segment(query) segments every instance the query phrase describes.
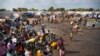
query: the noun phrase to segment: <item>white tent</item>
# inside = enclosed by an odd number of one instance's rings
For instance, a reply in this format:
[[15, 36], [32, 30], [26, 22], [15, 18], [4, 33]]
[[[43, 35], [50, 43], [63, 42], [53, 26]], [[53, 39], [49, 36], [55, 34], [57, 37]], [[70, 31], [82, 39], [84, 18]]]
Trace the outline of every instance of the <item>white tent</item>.
[[15, 13], [13, 14], [14, 18], [18, 18], [20, 15], [17, 13]]
[[36, 12], [35, 15], [41, 15], [42, 12]]

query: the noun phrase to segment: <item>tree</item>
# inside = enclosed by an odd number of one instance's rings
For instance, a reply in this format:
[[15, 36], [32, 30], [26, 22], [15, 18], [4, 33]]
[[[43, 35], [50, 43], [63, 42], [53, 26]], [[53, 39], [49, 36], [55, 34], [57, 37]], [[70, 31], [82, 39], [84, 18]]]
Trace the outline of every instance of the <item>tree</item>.
[[22, 8], [19, 8], [16, 10], [21, 11], [22, 11]]
[[89, 11], [89, 9], [85, 9], [84, 11]]
[[55, 11], [60, 11], [60, 8], [56, 8]]
[[43, 9], [43, 11], [48, 11], [45, 9]]
[[18, 11], [28, 11], [28, 9], [26, 8], [18, 8]]
[[77, 9], [73, 8], [75, 9], [69, 9], [69, 11], [94, 11], [94, 9], [92, 8], [75, 8]]
[[69, 11], [67, 8], [66, 11]]
[[13, 8], [13, 11], [16, 12], [17, 12], [17, 9]]
[[6, 11], [6, 9], [0, 9], [1, 12]]
[[96, 11], [100, 11], [100, 9], [96, 9]]
[[92, 8], [87, 9], [90, 11], [94, 11], [94, 9]]
[[51, 7], [47, 10], [50, 11], [54, 11], [54, 7]]
[[84, 11], [84, 8], [78, 8], [77, 11]]
[[69, 9], [69, 11], [76, 11], [78, 9]]
[[33, 8], [30, 10], [35, 11], [35, 9]]
[[65, 11], [65, 8], [55, 8], [57, 9], [53, 9], [56, 11]]
[[65, 8], [60, 8], [60, 11], [65, 11]]
[[32, 8], [30, 9], [28, 10], [30, 11], [38, 11], [38, 9]]

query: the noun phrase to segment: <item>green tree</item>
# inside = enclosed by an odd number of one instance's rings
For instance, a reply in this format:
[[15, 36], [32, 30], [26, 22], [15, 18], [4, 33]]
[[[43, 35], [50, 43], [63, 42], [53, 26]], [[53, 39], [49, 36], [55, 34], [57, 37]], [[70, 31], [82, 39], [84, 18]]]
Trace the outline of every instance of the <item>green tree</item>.
[[19, 8], [16, 10], [21, 11], [22, 11], [22, 8]]
[[50, 11], [54, 11], [54, 7], [51, 7], [47, 10]]
[[28, 9], [26, 8], [18, 8], [18, 11], [28, 11]]
[[38, 11], [38, 9], [32, 8], [30, 9], [28, 10], [30, 11]]
[[6, 9], [0, 9], [0, 12], [6, 11]]
[[33, 8], [30, 10], [35, 11], [35, 9]]
[[60, 8], [56, 8], [55, 11], [60, 11]]
[[53, 9], [56, 11], [65, 11], [65, 8], [55, 8], [57, 9]]
[[17, 12], [17, 9], [13, 8], [13, 11], [16, 12]]
[[100, 9], [96, 9], [96, 11], [100, 11]]
[[92, 8], [87, 9], [90, 11], [94, 11], [94, 9]]
[[60, 11], [65, 11], [65, 8], [60, 8]]
[[84, 11], [84, 8], [78, 8], [77, 11]]
[[69, 11], [76, 11], [78, 9], [69, 9]]
[[45, 9], [43, 9], [43, 11], [48, 11]]

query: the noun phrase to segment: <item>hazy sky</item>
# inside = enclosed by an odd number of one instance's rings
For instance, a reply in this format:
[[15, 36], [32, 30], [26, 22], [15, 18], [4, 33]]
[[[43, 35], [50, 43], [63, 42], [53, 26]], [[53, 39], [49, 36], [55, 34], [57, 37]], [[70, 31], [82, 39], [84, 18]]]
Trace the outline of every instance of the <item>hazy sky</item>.
[[99, 4], [100, 6], [100, 0], [0, 0], [0, 8], [4, 8], [9, 9], [21, 7], [33, 8], [42, 9], [44, 8], [45, 9], [50, 7], [53, 6], [57, 8], [58, 7], [63, 7], [67, 9], [72, 8], [91, 8], [89, 7], [96, 8], [100, 8]]

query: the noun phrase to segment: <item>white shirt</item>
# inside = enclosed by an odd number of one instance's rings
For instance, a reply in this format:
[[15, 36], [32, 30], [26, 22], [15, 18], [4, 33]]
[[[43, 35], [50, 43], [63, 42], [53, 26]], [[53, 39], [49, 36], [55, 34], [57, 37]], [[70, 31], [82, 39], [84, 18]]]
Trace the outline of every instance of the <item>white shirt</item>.
[[71, 21], [70, 24], [73, 24], [73, 21]]
[[100, 15], [97, 16], [100, 18]]
[[27, 49], [25, 52], [25, 56], [29, 56], [30, 53]]
[[60, 50], [59, 49], [60, 55], [60, 56], [64, 55], [64, 51]]
[[15, 18], [18, 18], [19, 16], [19, 14], [17, 13], [15, 13], [13, 14]]
[[17, 42], [17, 38], [13, 37], [15, 38], [12, 38], [12, 42], [15, 43]]
[[79, 25], [75, 25], [74, 28], [77, 28], [78, 26]]

